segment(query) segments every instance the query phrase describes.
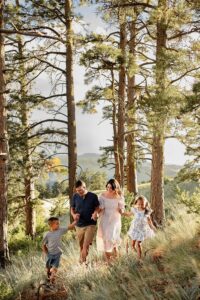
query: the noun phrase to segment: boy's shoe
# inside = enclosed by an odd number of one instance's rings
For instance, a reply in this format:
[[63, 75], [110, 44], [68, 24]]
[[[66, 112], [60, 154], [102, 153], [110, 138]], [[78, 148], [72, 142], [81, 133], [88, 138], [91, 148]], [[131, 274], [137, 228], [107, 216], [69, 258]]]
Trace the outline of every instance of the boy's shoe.
[[51, 278], [50, 280], [50, 284], [55, 285], [55, 278]]
[[47, 271], [47, 280], [50, 280], [51, 274], [51, 272], [49, 271]]
[[51, 278], [47, 277], [45, 283], [48, 284], [50, 283], [50, 279]]
[[50, 292], [57, 292], [58, 290], [58, 289], [55, 284], [51, 283], [50, 282], [47, 286], [47, 290]]

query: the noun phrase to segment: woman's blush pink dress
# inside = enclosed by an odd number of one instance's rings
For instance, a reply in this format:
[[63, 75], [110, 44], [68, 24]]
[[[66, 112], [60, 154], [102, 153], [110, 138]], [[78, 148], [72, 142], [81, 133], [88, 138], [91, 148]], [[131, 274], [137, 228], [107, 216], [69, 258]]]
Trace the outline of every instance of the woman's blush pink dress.
[[100, 207], [103, 210], [100, 215], [98, 223], [97, 236], [96, 240], [97, 246], [97, 250], [99, 251], [108, 252], [112, 252], [114, 248], [117, 248], [120, 244], [121, 240], [120, 236], [121, 232], [121, 215], [119, 211], [119, 209], [124, 210], [124, 199], [123, 197], [119, 198], [106, 198], [106, 197], [102, 195], [99, 197]]

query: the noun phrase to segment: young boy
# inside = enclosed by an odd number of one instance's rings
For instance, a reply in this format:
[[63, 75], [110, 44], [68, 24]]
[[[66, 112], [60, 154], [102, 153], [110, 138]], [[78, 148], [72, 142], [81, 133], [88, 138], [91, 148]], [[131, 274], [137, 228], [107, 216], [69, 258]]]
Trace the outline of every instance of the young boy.
[[48, 224], [50, 228], [50, 229], [44, 236], [42, 242], [42, 249], [46, 256], [46, 260], [47, 276], [51, 283], [55, 282], [55, 277], [57, 270], [59, 266], [60, 258], [62, 253], [61, 246], [61, 241], [62, 235], [64, 235], [68, 230], [72, 230], [74, 228], [77, 221], [75, 221], [71, 224], [67, 225], [69, 226], [65, 228], [64, 227], [60, 227], [60, 223], [58, 218], [56, 217], [50, 217], [48, 220]]

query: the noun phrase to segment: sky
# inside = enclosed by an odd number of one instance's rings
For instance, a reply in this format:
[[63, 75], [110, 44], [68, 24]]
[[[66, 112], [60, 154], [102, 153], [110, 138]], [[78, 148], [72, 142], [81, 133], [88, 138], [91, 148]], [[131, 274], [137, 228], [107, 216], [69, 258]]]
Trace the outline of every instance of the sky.
[[[90, 114], [83, 114], [80, 108], [76, 108], [77, 130], [77, 142], [78, 154], [91, 153], [100, 153], [99, 147], [109, 145], [112, 138], [112, 128], [111, 124], [107, 121], [102, 122], [102, 112], [100, 106], [97, 113], [92, 115]], [[183, 165], [188, 158], [184, 155], [185, 150], [185, 146], [175, 139], [168, 139], [165, 144], [165, 163], [170, 164]], [[100, 19], [101, 18], [97, 17], [95, 12], [96, 8], [94, 7], [83, 7], [78, 10], [82, 15], [85, 22], [89, 23], [90, 28], [96, 32], [103, 33], [108, 30]], [[74, 79], [75, 97], [76, 101], [84, 99], [84, 95], [88, 88], [84, 83], [84, 75], [85, 71], [83, 67], [76, 62], [74, 68]], [[44, 93], [44, 86], [47, 92], [50, 87], [47, 79], [43, 76], [37, 84], [38, 92]], [[75, 29], [76, 32], [80, 31], [80, 27], [76, 24]]]

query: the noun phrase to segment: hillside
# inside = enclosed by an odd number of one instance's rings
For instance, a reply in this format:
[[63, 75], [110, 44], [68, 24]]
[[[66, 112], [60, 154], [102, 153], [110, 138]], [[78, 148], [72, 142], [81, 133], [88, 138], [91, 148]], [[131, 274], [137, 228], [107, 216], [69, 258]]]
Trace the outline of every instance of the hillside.
[[[100, 168], [98, 161], [99, 158], [100, 160], [100, 154], [94, 153], [84, 153], [86, 154], [79, 155], [78, 158], [78, 164], [82, 170], [86, 170], [87, 169], [91, 171], [101, 171], [106, 173], [108, 178], [114, 177], [113, 176], [114, 172], [112, 168]], [[145, 162], [138, 166], [138, 182], [140, 183], [144, 181], [149, 181], [150, 179], [151, 166], [150, 162]], [[181, 166], [175, 165], [165, 165], [165, 176], [174, 177], [177, 173], [180, 170]], [[63, 156], [59, 156], [64, 164], [66, 164], [66, 157]]]

